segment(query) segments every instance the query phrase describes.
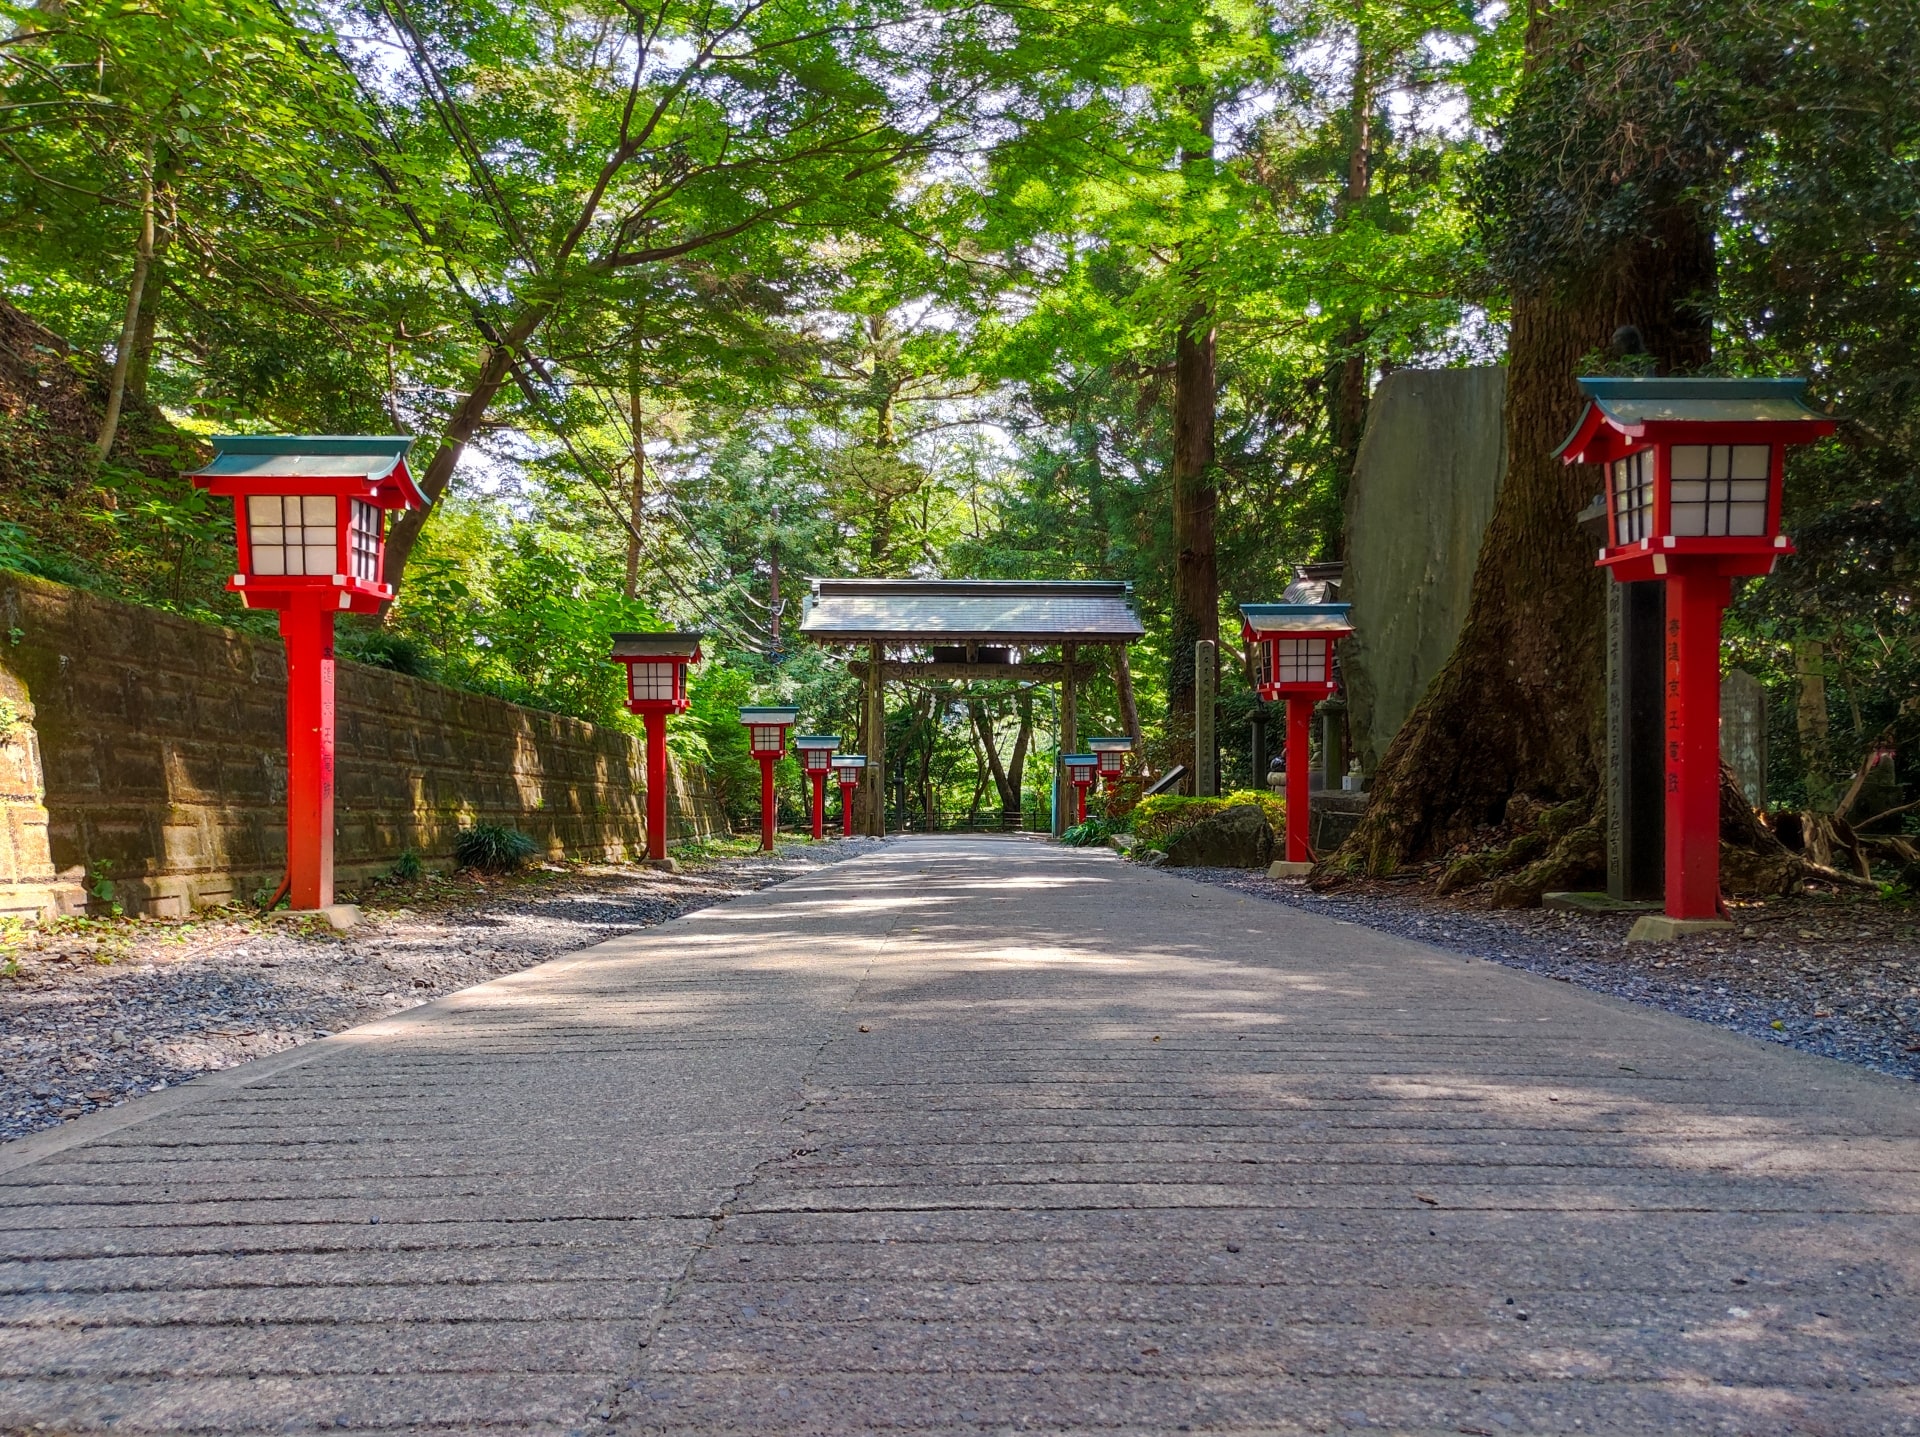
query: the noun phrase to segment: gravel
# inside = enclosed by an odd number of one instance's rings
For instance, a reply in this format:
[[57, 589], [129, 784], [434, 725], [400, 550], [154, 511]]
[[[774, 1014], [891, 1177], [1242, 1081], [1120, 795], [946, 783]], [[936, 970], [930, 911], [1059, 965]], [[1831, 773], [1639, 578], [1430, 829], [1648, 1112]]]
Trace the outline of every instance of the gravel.
[[1728, 1030], [1911, 1080], [1920, 1080], [1920, 917], [1911, 909], [1867, 898], [1811, 896], [1729, 903], [1734, 931], [1667, 944], [1625, 942], [1633, 918], [1527, 910], [1474, 910], [1390, 883], [1351, 884], [1330, 893], [1317, 894], [1298, 881], [1272, 880], [1259, 871], [1183, 868], [1163, 871], [1492, 961], [1679, 1014]]
[[876, 849], [879, 841], [858, 839], [782, 847], [775, 855], [706, 860], [675, 874], [615, 865], [544, 865], [504, 880], [461, 874], [362, 891], [363, 921], [344, 935], [315, 920], [272, 920], [228, 912], [183, 920], [64, 921], [26, 932], [0, 961], [0, 1141], [11, 1140], [92, 1111], [358, 1025], [476, 984]]

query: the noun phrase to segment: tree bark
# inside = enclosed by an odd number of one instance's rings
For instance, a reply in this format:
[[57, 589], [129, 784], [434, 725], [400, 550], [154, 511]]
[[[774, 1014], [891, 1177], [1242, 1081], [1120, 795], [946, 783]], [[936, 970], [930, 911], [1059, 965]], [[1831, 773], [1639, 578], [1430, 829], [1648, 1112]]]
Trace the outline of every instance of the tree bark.
[[[1329, 499], [1333, 512], [1344, 515], [1346, 497], [1366, 421], [1369, 399], [1368, 330], [1362, 315], [1354, 313], [1338, 337], [1343, 355], [1338, 365], [1333, 390], [1331, 434], [1337, 455], [1335, 466], [1336, 491]], [[1356, 34], [1356, 56], [1349, 111], [1349, 146], [1347, 182], [1340, 206], [1343, 221], [1366, 203], [1371, 191], [1371, 128], [1373, 93], [1365, 31]], [[1328, 525], [1331, 558], [1338, 559], [1344, 552], [1344, 533], [1338, 523]]]
[[140, 217], [141, 225], [122, 328], [109, 383], [106, 406], [95, 446], [100, 460], [105, 461], [111, 453], [119, 426], [138, 339], [143, 297], [155, 250], [155, 208], [154, 155], [150, 145], [147, 155], [147, 166], [143, 181]]
[[1130, 669], [1130, 659], [1126, 645], [1117, 645], [1113, 647], [1115, 679], [1123, 726], [1132, 741], [1136, 764], [1144, 765], [1146, 757], [1144, 735]]
[[419, 486], [427, 501], [425, 508], [399, 511], [392, 521], [384, 550], [383, 580], [398, 589], [412, 551], [428, 519], [446, 492], [463, 451], [483, 425], [488, 409], [509, 376], [513, 356], [547, 318], [551, 307], [543, 303], [526, 309], [498, 342], [485, 345], [475, 382], [447, 422], [439, 446], [425, 472], [419, 478]]
[[[1218, 639], [1219, 594], [1215, 534], [1218, 495], [1215, 484], [1216, 368], [1216, 332], [1211, 308], [1204, 298], [1195, 296], [1183, 317], [1175, 341], [1172, 412], [1173, 444], [1171, 476], [1175, 562], [1170, 640], [1169, 735], [1177, 747], [1193, 733], [1195, 680], [1192, 658], [1197, 641]], [[1179, 157], [1191, 185], [1204, 182], [1212, 168], [1213, 101], [1210, 95], [1198, 98], [1193, 109], [1199, 139]]]
[[624, 594], [629, 601], [638, 599], [641, 543], [645, 520], [646, 474], [646, 456], [644, 448], [645, 421], [643, 412], [644, 366], [643, 334], [644, 310], [636, 315], [630, 349], [628, 381], [631, 479], [630, 492], [630, 523], [627, 538]]

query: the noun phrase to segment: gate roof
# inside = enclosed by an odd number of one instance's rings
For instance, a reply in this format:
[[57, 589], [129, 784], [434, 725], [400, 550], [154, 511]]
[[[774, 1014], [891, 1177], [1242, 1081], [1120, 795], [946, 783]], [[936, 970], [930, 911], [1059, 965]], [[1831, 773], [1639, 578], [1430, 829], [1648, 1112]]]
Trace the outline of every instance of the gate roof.
[[1132, 605], [1132, 585], [1117, 581], [814, 579], [806, 600], [799, 630], [810, 639], [825, 643], [887, 642], [909, 644], [972, 642], [1033, 645], [1076, 644], [1128, 644], [1142, 637], [1145, 630]]

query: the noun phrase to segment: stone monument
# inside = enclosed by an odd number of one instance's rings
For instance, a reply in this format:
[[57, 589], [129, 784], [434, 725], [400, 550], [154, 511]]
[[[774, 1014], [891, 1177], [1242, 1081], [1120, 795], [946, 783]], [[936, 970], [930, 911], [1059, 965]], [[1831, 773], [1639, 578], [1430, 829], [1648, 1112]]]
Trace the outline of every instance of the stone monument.
[[1723, 759], [1732, 769], [1749, 804], [1756, 809], [1767, 806], [1767, 693], [1762, 683], [1752, 675], [1736, 668], [1722, 678], [1720, 696], [1720, 740]]
[[1480, 544], [1505, 470], [1504, 367], [1397, 371], [1383, 381], [1373, 396], [1346, 503], [1345, 569], [1340, 598], [1351, 602], [1355, 635], [1343, 644], [1341, 656], [1352, 748], [1370, 777], [1392, 738], [1448, 657], [1466, 614]]

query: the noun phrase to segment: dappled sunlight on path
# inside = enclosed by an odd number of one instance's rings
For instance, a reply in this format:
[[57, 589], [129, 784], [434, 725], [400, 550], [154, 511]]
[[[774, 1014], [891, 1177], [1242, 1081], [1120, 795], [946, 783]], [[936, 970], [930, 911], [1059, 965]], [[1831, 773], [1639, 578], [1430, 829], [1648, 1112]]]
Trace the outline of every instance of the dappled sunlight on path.
[[1331, 1430], [1881, 1432], [1919, 1426], [1920, 1112], [1905, 1086], [1496, 967], [1080, 852], [1013, 840], [925, 839], [525, 973], [73, 1129], [0, 1167], [0, 1427], [261, 1430], [452, 1428], [522, 1432], [1279, 1432]]

